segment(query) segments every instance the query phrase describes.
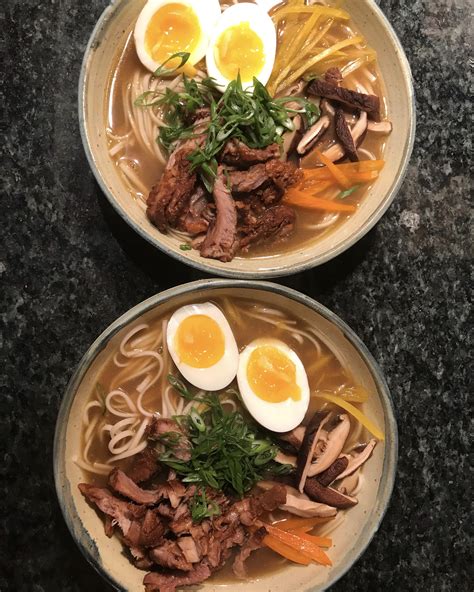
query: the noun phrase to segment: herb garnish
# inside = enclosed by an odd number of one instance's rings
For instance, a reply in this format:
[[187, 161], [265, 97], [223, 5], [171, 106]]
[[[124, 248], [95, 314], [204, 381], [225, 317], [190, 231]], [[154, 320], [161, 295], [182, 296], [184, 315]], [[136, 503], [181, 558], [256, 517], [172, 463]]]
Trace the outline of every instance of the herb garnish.
[[284, 474], [291, 470], [290, 466], [277, 464], [273, 461], [279, 449], [264, 435], [259, 434], [258, 428], [245, 419], [239, 411], [229, 413], [224, 410], [216, 393], [209, 393], [194, 397], [184, 383], [174, 375], [168, 375], [169, 382], [186, 400], [194, 400], [197, 404], [189, 415], [175, 418], [185, 430], [192, 445], [190, 461], [186, 462], [174, 457], [173, 446], [165, 447], [165, 452], [161, 454], [160, 460], [181, 475], [183, 482], [205, 485], [218, 490], [228, 491], [241, 497], [266, 475]]
[[180, 244], [180, 250], [185, 251], [187, 251], [192, 250], [192, 246], [190, 244], [184, 243], [182, 244]]
[[[290, 97], [272, 98], [263, 84], [254, 77], [253, 82], [253, 90], [244, 89], [239, 75], [236, 80], [231, 81], [221, 96], [216, 82], [208, 77], [201, 80], [191, 79], [182, 74], [183, 91], [179, 92], [168, 89], [163, 93], [148, 90], [137, 98], [135, 105], [141, 107], [161, 107], [165, 124], [160, 129], [157, 141], [168, 154], [176, 147], [178, 141], [186, 140], [194, 136], [194, 124], [189, 123], [194, 113], [200, 108], [209, 107], [210, 117], [205, 130], [206, 136], [205, 140], [189, 157], [193, 169], [198, 171], [207, 189], [211, 191], [217, 172], [217, 156], [229, 139], [234, 138], [241, 141], [251, 148], [265, 148], [273, 143], [282, 143], [282, 136], [285, 131], [295, 129], [290, 115], [298, 113], [304, 118], [306, 127], [313, 125], [320, 115], [319, 108], [313, 103], [301, 97]], [[155, 72], [155, 76], [170, 74], [185, 64], [189, 58], [189, 54], [182, 52], [172, 56]], [[172, 58], [180, 58], [181, 62], [177, 68], [171, 69], [164, 67]], [[300, 108], [286, 108], [287, 103], [298, 103]]]
[[345, 198], [349, 196], [357, 190], [360, 186], [361, 185], [357, 184], [352, 187], [346, 190], [339, 193], [337, 197], [341, 199]]
[[214, 500], [208, 500], [206, 492], [204, 488], [196, 489], [196, 491], [190, 503], [190, 509], [193, 522], [200, 522], [204, 519], [220, 515], [221, 511], [219, 505]]

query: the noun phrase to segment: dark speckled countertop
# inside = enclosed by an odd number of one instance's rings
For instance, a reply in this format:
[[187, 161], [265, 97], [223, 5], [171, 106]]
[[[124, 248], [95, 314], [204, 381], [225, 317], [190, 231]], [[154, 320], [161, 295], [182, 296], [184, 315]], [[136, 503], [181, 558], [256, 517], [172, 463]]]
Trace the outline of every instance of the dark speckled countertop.
[[[107, 0], [5, 0], [1, 2], [4, 59], [0, 87], [1, 120], [6, 132], [1, 141], [0, 288], [0, 439], [1, 445], [0, 479], [0, 591], [69, 592], [109, 590], [83, 558], [65, 527], [56, 499], [52, 470], [53, 435], [57, 411], [68, 379], [88, 346], [109, 323], [137, 302], [165, 288], [202, 276], [155, 252], [124, 225], [104, 199], [86, 162], [79, 134], [76, 103], [79, 68], [88, 37]], [[406, 49], [415, 79], [418, 115], [417, 137], [408, 175], [394, 204], [373, 231], [344, 255], [318, 269], [281, 281], [316, 298], [343, 318], [361, 336], [385, 372], [393, 397], [400, 431], [399, 469], [392, 503], [378, 533], [359, 563], [332, 589], [338, 591], [466, 591], [472, 589], [472, 551], [467, 510], [473, 493], [469, 477], [469, 279], [472, 250], [468, 204], [469, 180], [469, 84], [473, 65], [469, 36], [470, 2], [466, 0], [382, 0], [381, 4]]]

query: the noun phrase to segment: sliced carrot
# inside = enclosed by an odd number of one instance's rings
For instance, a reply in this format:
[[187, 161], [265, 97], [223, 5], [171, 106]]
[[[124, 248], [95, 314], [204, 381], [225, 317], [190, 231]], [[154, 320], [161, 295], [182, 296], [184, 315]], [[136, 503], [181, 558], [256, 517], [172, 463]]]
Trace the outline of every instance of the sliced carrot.
[[311, 526], [306, 526], [296, 529], [289, 529], [288, 531], [299, 535], [310, 532], [315, 528]]
[[324, 523], [333, 519], [333, 517], [313, 517], [309, 518], [289, 518], [273, 524], [271, 525], [285, 531], [306, 527], [314, 528], [314, 526]]
[[[385, 160], [366, 160], [356, 162], [337, 164], [339, 165], [333, 164], [334, 167], [346, 174], [373, 171], [378, 171], [382, 170], [385, 164]], [[319, 167], [315, 168], [307, 168], [302, 170], [305, 177], [310, 176], [330, 176], [329, 170], [325, 167]]]
[[324, 565], [332, 565], [332, 562], [325, 552], [318, 546], [312, 542], [292, 533], [293, 532], [284, 531], [275, 527], [266, 524], [265, 527], [269, 534], [273, 535], [276, 539], [289, 546], [294, 548], [318, 563]]
[[265, 545], [277, 553], [289, 560], [303, 565], [307, 565], [311, 563], [311, 559], [294, 548], [287, 545], [271, 535], [266, 535], [263, 541]]
[[309, 534], [306, 530], [309, 527], [303, 527], [303, 528], [292, 530], [290, 532], [300, 537], [313, 543], [318, 546], [328, 548], [332, 546], [332, 539]]
[[351, 182], [349, 178], [345, 174], [342, 170], [329, 159], [322, 154], [319, 150], [315, 150], [314, 152], [322, 164], [324, 164], [333, 176], [335, 180], [342, 188], [347, 189], [351, 188]]
[[[378, 178], [380, 172], [376, 171], [366, 171], [364, 172], [351, 172], [345, 173], [347, 177], [353, 185], [358, 182], [369, 182]], [[336, 185], [332, 176], [330, 176], [326, 173], [323, 177], [323, 175], [306, 176], [302, 186], [309, 186], [307, 185], [318, 186], [324, 186], [326, 183], [328, 188], [329, 186]]]
[[313, 196], [291, 188], [285, 195], [284, 200], [287, 204], [308, 208], [328, 211], [333, 212], [343, 212], [352, 213], [356, 211], [356, 206]]
[[307, 188], [319, 193], [320, 192], [325, 191], [332, 187], [336, 187], [333, 180], [329, 181], [316, 179], [309, 179], [304, 181], [302, 186], [300, 186], [300, 189], [305, 189]]

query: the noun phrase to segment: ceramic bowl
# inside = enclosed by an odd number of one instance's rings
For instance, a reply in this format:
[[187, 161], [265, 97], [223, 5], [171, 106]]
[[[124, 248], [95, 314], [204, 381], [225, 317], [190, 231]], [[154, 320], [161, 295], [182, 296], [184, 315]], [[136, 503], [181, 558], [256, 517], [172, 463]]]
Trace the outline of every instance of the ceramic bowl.
[[[333, 545], [331, 549], [332, 567], [289, 565], [280, 571], [267, 574], [257, 581], [232, 583], [232, 591], [253, 592], [318, 592], [326, 589], [343, 575], [363, 553], [377, 530], [388, 505], [395, 477], [397, 453], [397, 430], [388, 389], [380, 370], [365, 346], [349, 327], [330, 311], [310, 298], [288, 288], [274, 284], [251, 281], [234, 281], [213, 279], [190, 283], [158, 294], [131, 309], [106, 329], [92, 345], [81, 361], [67, 388], [57, 421], [54, 454], [54, 468], [57, 493], [64, 517], [73, 537], [86, 558], [115, 589], [125, 592], [143, 592], [143, 572], [133, 567], [123, 553], [118, 539], [105, 537], [102, 521], [78, 491], [78, 483], [84, 480], [83, 472], [72, 460], [81, 446], [81, 426], [82, 410], [97, 379], [98, 370], [116, 349], [117, 345], [131, 326], [145, 322], [149, 316], [169, 311], [200, 298], [210, 299], [219, 295], [237, 295], [262, 300], [269, 306], [279, 306], [292, 312], [319, 329], [350, 366], [356, 381], [370, 392], [369, 402], [364, 405], [364, 412], [384, 430], [386, 439], [378, 444], [370, 461], [364, 468], [364, 495], [360, 496], [359, 504], [347, 512], [341, 527], [336, 528], [331, 534]], [[206, 582], [198, 589], [204, 592], [223, 592], [230, 587]]]
[[232, 262], [224, 263], [200, 257], [198, 251], [181, 251], [179, 240], [161, 233], [149, 222], [142, 206], [133, 200], [108, 153], [105, 130], [106, 120], [106, 95], [111, 66], [114, 62], [118, 51], [123, 45], [144, 3], [142, 0], [116, 0], [104, 11], [91, 36], [84, 58], [79, 86], [79, 117], [83, 142], [90, 165], [98, 182], [108, 199], [124, 220], [150, 243], [172, 257], [210, 274], [236, 278], [261, 278], [288, 275], [322, 264], [346, 250], [368, 232], [386, 211], [401, 185], [413, 146], [415, 123], [414, 96], [409, 65], [397, 36], [381, 10], [373, 0], [352, 0], [347, 6], [357, 26], [378, 54], [379, 66], [385, 81], [387, 106], [390, 119], [393, 123], [393, 131], [387, 140], [385, 155], [386, 165], [376, 183], [372, 186], [358, 211], [335, 231], [311, 243], [276, 255], [236, 257]]

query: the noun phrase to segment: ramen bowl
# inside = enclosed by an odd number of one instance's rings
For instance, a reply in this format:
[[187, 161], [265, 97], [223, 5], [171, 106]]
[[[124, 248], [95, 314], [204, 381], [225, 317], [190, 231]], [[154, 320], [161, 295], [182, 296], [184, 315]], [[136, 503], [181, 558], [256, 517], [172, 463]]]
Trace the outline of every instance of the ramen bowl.
[[256, 255], [239, 256], [227, 263], [201, 257], [197, 250], [181, 250], [179, 238], [159, 231], [147, 218], [144, 205], [132, 197], [116, 164], [109, 155], [106, 133], [107, 92], [113, 63], [117, 62], [118, 56], [144, 3], [143, 1], [116, 0], [104, 11], [93, 32], [86, 50], [79, 83], [79, 118], [83, 144], [92, 170], [104, 194], [123, 219], [141, 236], [166, 254], [210, 274], [236, 278], [261, 278], [287, 275], [320, 265], [342, 253], [367, 233], [386, 211], [401, 186], [413, 146], [415, 125], [414, 96], [409, 65], [397, 36], [381, 10], [373, 0], [353, 0], [347, 6], [356, 26], [365, 36], [368, 42], [377, 52], [379, 69], [385, 82], [384, 94], [388, 116], [393, 124], [393, 131], [387, 138], [384, 156], [386, 163], [379, 177], [369, 190], [356, 212], [336, 228], [311, 242], [311, 237], [303, 244], [273, 252], [271, 248], [258, 250]]
[[[370, 461], [364, 468], [364, 495], [360, 496], [359, 503], [346, 513], [344, 521], [331, 532], [333, 543], [331, 550], [332, 567], [291, 565], [263, 574], [255, 581], [232, 581], [232, 590], [259, 592], [286, 592], [290, 590], [305, 592], [317, 592], [326, 589], [340, 578], [357, 560], [367, 547], [379, 527], [390, 498], [395, 476], [397, 456], [397, 430], [388, 388], [378, 366], [362, 342], [346, 324], [326, 308], [306, 296], [283, 286], [255, 281], [235, 281], [214, 279], [199, 281], [168, 290], [154, 296], [131, 309], [106, 329], [91, 346], [81, 361], [67, 388], [57, 420], [54, 454], [54, 466], [56, 489], [63, 515], [71, 533], [81, 551], [94, 568], [118, 591], [142, 592], [144, 573], [130, 564], [117, 537], [108, 538], [105, 534], [103, 523], [78, 490], [78, 484], [84, 480], [84, 473], [73, 460], [82, 449], [81, 425], [84, 408], [101, 368], [111, 358], [122, 338], [135, 326], [158, 314], [165, 314], [183, 305], [203, 299], [210, 300], [224, 296], [249, 298], [288, 311], [315, 327], [349, 365], [356, 381], [370, 393], [369, 401], [364, 404], [364, 413], [385, 431], [385, 441], [378, 444]], [[218, 592], [228, 589], [220, 582], [209, 581], [202, 585], [203, 592]]]

